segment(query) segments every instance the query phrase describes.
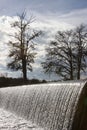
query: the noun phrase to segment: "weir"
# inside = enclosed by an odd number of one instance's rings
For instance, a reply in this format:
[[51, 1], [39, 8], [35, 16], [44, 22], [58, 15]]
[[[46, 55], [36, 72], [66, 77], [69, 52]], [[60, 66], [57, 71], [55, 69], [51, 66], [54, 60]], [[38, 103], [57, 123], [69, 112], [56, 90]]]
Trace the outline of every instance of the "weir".
[[67, 82], [55, 83], [47, 84], [31, 85], [15, 87], [1, 88], [0, 91], [0, 107], [26, 119], [27, 120], [31, 121], [41, 127], [45, 130], [87, 130], [87, 83], [84, 81], [75, 82], [77, 81], [72, 82], [71, 80], [71, 82]]

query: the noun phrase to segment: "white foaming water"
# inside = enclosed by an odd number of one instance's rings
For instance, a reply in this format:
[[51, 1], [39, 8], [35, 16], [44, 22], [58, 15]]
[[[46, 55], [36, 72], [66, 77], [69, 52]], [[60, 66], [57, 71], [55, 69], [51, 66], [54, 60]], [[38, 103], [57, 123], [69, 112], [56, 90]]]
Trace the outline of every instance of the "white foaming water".
[[84, 83], [79, 82], [73, 82], [71, 83], [64, 83], [48, 84], [30, 85], [17, 87], [1, 88], [0, 91], [0, 107], [10, 111], [17, 114], [17, 115], [22, 117], [28, 120], [32, 121], [32, 123], [35, 123], [46, 130], [71, 130], [73, 119], [75, 113], [75, 109], [81, 92], [84, 86]]
[[0, 130], [43, 130], [43, 129], [34, 124], [30, 123], [32, 122], [27, 121], [24, 119], [20, 117], [16, 116], [14, 116], [16, 115], [12, 113], [4, 110], [0, 108]]

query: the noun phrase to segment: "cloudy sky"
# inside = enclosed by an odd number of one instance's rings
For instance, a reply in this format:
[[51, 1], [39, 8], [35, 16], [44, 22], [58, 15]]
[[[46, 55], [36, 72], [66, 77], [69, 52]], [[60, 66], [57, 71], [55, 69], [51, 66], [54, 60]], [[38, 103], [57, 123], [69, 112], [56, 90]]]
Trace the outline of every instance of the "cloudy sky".
[[43, 61], [45, 55], [45, 51], [44, 49], [45, 47], [54, 36], [57, 30], [63, 30], [70, 29], [82, 23], [87, 24], [87, 0], [0, 0], [0, 73], [4, 73], [8, 75], [9, 76], [14, 76], [14, 77], [23, 75], [20, 73], [22, 72], [14, 72], [7, 69], [6, 65], [8, 61], [7, 54], [8, 56], [8, 48], [7, 43], [9, 40], [8, 34], [12, 33], [13, 30], [11, 29], [10, 24], [10, 23], [16, 19], [16, 15], [19, 14], [21, 14], [25, 9], [27, 13], [27, 17], [31, 16], [33, 14], [34, 17], [35, 15], [35, 21], [31, 26], [36, 29], [38, 29], [37, 28], [46, 32], [45, 36], [44, 36], [39, 39], [38, 40], [38, 51], [37, 58], [35, 64], [33, 65], [34, 69], [33, 73], [28, 73], [28, 76], [31, 78], [50, 79], [52, 78], [55, 79], [59, 78], [54, 76], [50, 77], [44, 74], [42, 69], [40, 65], [41, 61]]

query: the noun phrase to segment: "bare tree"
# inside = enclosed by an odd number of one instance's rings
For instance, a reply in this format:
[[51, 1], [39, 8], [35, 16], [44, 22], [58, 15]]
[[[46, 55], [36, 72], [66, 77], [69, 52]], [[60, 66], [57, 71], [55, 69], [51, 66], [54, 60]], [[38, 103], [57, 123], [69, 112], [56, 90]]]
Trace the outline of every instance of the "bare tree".
[[54, 73], [58, 75], [65, 80], [67, 80], [80, 79], [81, 73], [83, 70], [85, 73], [87, 65], [86, 61], [87, 55], [87, 34], [85, 30], [84, 32], [85, 26], [82, 25], [77, 28], [69, 31], [58, 31], [57, 33], [54, 41], [50, 42], [49, 46], [46, 49], [46, 58], [44, 62], [42, 62], [42, 66], [44, 70], [45, 73]]
[[74, 40], [76, 48], [75, 51], [76, 49], [76, 67], [77, 75], [77, 79], [80, 79], [81, 75], [81, 72], [86, 72], [87, 63], [86, 65], [86, 63], [87, 59], [86, 61], [87, 57], [87, 30], [85, 25], [81, 25], [77, 27], [74, 31]]
[[58, 31], [55, 38], [55, 41], [52, 41], [46, 49], [47, 54], [46, 55], [46, 61], [42, 63], [43, 68], [46, 73], [55, 73], [60, 76], [64, 78], [64, 80], [69, 79], [73, 80], [74, 78], [74, 69], [75, 71], [74, 62], [74, 57], [73, 53], [75, 48], [74, 44], [72, 40], [73, 39], [72, 30], [68, 31]]
[[11, 47], [10, 50], [9, 57], [11, 57], [11, 61], [12, 62], [8, 63], [8, 67], [11, 69], [16, 70], [21, 70], [23, 73], [23, 77], [25, 81], [27, 78], [27, 70], [32, 71], [32, 63], [34, 63], [34, 59], [36, 54], [34, 51], [35, 47], [34, 46], [33, 39], [34, 39], [39, 36], [41, 32], [37, 32], [33, 31], [31, 35], [30, 24], [31, 26], [31, 24], [34, 20], [35, 19], [31, 16], [29, 20], [26, 19], [26, 13], [24, 12], [20, 15], [18, 15], [18, 20], [13, 22], [12, 27], [15, 28], [17, 30], [13, 37], [15, 38], [15, 41], [14, 42], [12, 41], [9, 42], [9, 46]]

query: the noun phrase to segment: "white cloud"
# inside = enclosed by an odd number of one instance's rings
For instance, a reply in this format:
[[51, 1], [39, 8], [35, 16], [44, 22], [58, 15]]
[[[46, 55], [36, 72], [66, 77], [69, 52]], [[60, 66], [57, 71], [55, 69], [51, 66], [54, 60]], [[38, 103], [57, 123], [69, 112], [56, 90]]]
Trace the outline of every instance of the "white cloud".
[[65, 21], [64, 22], [72, 25], [77, 26], [80, 24], [85, 23], [83, 24], [87, 24], [87, 16], [86, 18], [87, 14], [87, 8], [83, 9], [75, 10], [74, 11], [67, 14], [65, 14], [61, 16], [59, 16], [59, 22]]
[[41, 15], [41, 14], [34, 13], [37, 18], [38, 19], [36, 25], [34, 22], [34, 28], [35, 26], [43, 29], [49, 29], [60, 30], [64, 30], [72, 28], [82, 23], [83, 23], [87, 24], [87, 16], [86, 18], [87, 14], [87, 8], [84, 9], [82, 9], [74, 10], [68, 13], [62, 14], [61, 13], [59, 14], [58, 12], [54, 13], [50, 12], [45, 15]]

